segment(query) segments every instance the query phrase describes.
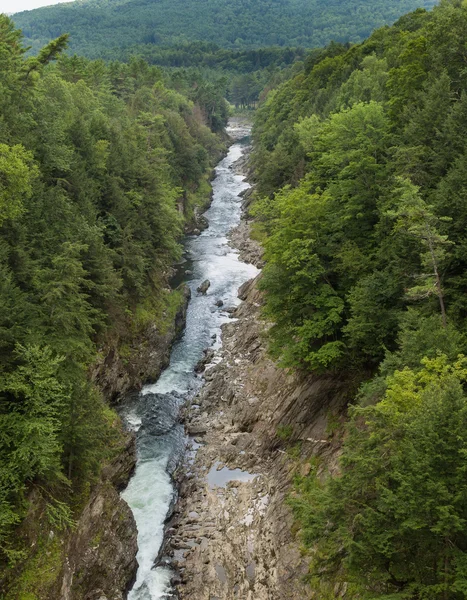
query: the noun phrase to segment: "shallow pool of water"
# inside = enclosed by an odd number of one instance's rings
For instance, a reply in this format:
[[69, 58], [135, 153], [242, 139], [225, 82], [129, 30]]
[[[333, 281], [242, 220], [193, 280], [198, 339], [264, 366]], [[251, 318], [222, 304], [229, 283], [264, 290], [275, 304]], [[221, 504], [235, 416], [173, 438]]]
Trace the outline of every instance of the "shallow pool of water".
[[257, 474], [250, 473], [237, 468], [235, 469], [230, 469], [226, 467], [219, 468], [220, 463], [216, 462], [210, 470], [207, 477], [208, 483], [211, 488], [216, 487], [225, 487], [230, 481], [237, 481], [246, 482], [251, 481], [257, 477]]

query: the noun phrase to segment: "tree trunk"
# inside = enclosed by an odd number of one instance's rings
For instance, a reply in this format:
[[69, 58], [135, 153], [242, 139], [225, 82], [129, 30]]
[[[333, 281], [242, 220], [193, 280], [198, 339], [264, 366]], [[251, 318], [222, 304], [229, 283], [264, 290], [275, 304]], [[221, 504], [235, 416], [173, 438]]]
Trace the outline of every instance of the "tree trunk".
[[427, 226], [428, 233], [427, 238], [428, 242], [433, 265], [433, 269], [440, 306], [442, 319], [443, 327], [446, 328], [447, 324], [446, 314], [443, 295], [440, 278], [438, 270], [436, 258], [430, 233]]

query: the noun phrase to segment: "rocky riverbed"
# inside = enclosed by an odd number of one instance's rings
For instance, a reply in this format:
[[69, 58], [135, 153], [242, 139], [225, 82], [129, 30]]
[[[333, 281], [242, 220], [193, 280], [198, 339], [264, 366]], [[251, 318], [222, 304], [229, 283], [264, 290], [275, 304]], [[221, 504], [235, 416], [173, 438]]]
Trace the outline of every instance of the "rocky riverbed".
[[[186, 430], [190, 437], [190, 448], [178, 477], [180, 482], [179, 501], [167, 526], [165, 543], [160, 554], [160, 563], [168, 563], [177, 570], [174, 582], [181, 600], [303, 600], [313, 596], [302, 580], [307, 571], [307, 560], [301, 556], [297, 540], [293, 534], [293, 517], [286, 501], [294, 474], [310, 472], [309, 457], [319, 453], [328, 465], [335, 462], [339, 449], [328, 429], [328, 421], [343, 418], [348, 388], [347, 382], [334, 378], [306, 377], [280, 369], [267, 355], [264, 334], [268, 325], [262, 321], [260, 311], [262, 298], [254, 280], [240, 287], [239, 295], [243, 302], [222, 329], [222, 347], [209, 355], [211, 362], [205, 365], [205, 385], [185, 409]], [[262, 264], [261, 248], [249, 237], [249, 224], [245, 220], [231, 233], [231, 243], [240, 248], [242, 260], [258, 265]], [[288, 438], [286, 443], [277, 435], [281, 428], [287, 428]]]

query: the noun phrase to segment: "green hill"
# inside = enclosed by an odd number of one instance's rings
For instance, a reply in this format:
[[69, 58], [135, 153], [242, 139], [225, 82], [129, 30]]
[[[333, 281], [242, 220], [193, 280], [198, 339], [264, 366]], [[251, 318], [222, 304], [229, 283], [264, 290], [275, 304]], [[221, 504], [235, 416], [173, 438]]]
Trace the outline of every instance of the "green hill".
[[366, 37], [374, 28], [394, 22], [399, 16], [418, 7], [432, 8], [435, 0], [187, 0], [80, 0], [76, 2], [52, 6], [16, 14], [13, 21], [23, 30], [26, 40], [34, 49], [65, 32], [71, 33], [71, 50], [93, 57], [100, 56], [111, 48], [123, 48], [143, 44], [171, 45], [190, 42], [196, 40], [213, 42], [225, 48], [252, 48], [272, 45], [314, 47], [322, 46], [332, 40], [356, 42]]

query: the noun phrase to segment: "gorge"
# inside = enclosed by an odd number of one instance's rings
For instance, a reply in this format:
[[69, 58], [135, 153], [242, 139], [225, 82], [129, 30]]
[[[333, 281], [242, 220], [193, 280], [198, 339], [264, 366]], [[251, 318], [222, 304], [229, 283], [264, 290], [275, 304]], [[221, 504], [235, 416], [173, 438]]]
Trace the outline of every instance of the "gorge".
[[[327, 466], [335, 466], [340, 444], [328, 432], [328, 420], [343, 418], [347, 396], [347, 382], [331, 377], [306, 376], [281, 370], [268, 356], [264, 340], [265, 325], [260, 318], [261, 294], [257, 289], [258, 265], [262, 265], [260, 246], [249, 237], [249, 222], [240, 221], [243, 194], [249, 187], [244, 181], [246, 140], [236, 141], [215, 170], [213, 202], [206, 214], [210, 226], [199, 236], [190, 236], [185, 243], [186, 262], [181, 265], [193, 295], [187, 310], [186, 330], [173, 349], [170, 364], [155, 384], [147, 384], [140, 394], [123, 403], [123, 419], [137, 434], [138, 461], [135, 473], [123, 495], [133, 511], [138, 529], [138, 573], [129, 600], [160, 600], [174, 596], [194, 600], [264, 600], [273, 599], [301, 600], [312, 596], [301, 580], [308, 569], [292, 533], [293, 515], [286, 502], [296, 472], [308, 473], [307, 459], [318, 454]], [[237, 139], [250, 132], [232, 124], [227, 131]], [[207, 294], [196, 293], [197, 286], [207, 278], [211, 283]], [[282, 428], [290, 431], [286, 441], [278, 435]], [[241, 248], [240, 254], [230, 248], [229, 243]], [[202, 371], [202, 378], [194, 372]]]
[[[220, 347], [220, 326], [230, 319], [224, 308], [232, 308], [237, 302], [237, 288], [257, 273], [256, 267], [241, 262], [235, 252], [228, 246], [227, 237], [229, 231], [239, 223], [241, 200], [239, 194], [248, 188], [241, 175], [236, 175], [233, 168], [243, 151], [242, 143], [238, 140], [229, 150], [228, 154], [215, 169], [216, 176], [212, 183], [213, 197], [211, 206], [205, 214], [210, 226], [200, 235], [188, 238], [185, 247], [186, 262], [182, 265], [191, 273], [187, 278], [192, 294], [187, 313], [185, 331], [173, 349], [169, 366], [156, 383], [145, 386], [132, 405], [127, 403], [123, 412], [125, 421], [137, 431], [138, 461], [135, 474], [123, 496], [133, 510], [138, 528], [138, 556], [139, 568], [135, 585], [129, 595], [129, 599], [148, 600], [165, 597], [170, 588], [170, 573], [162, 567], [153, 568], [162, 540], [166, 515], [174, 495], [170, 477], [184, 453], [185, 440], [182, 426], [179, 421], [179, 410], [199, 389], [201, 382], [194, 369], [207, 347]], [[249, 130], [238, 127], [226, 130], [240, 139], [247, 137]], [[197, 293], [196, 289], [207, 278], [211, 283], [208, 294]]]
[[[197, 40], [165, 46], [159, 38], [113, 50], [91, 35], [96, 61], [67, 53], [67, 33], [43, 46], [40, 26], [29, 33], [42, 50], [30, 57], [12, 20], [0, 14], [0, 600], [408, 600], [465, 600], [467, 596], [467, 133], [467, 6], [459, 0], [444, 0], [432, 10], [418, 9], [375, 31], [363, 42], [332, 42], [322, 48], [256, 48], [254, 39], [233, 39], [223, 48]], [[91, 1], [106, 27], [115, 25], [107, 9], [126, 12], [135, 2]], [[45, 21], [87, 10], [88, 0], [43, 13]], [[283, 11], [287, 3], [277, 0], [272, 8]], [[77, 29], [92, 34], [85, 19]], [[345, 13], [356, 7], [340, 0]]]

